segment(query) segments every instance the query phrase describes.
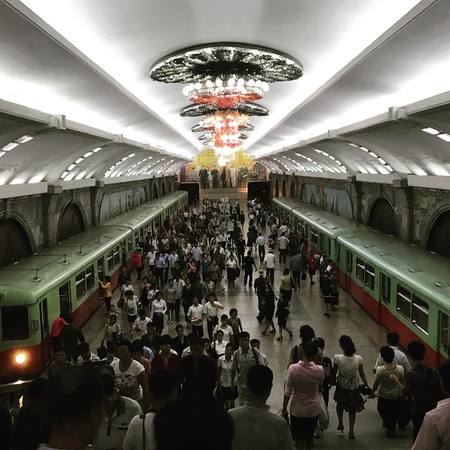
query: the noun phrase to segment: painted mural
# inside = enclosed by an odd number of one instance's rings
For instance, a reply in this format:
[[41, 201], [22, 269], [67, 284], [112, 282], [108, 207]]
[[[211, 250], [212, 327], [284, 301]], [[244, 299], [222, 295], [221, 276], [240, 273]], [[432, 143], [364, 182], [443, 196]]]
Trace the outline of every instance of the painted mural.
[[331, 212], [337, 215], [353, 220], [353, 211], [352, 206], [348, 192], [344, 189], [336, 189], [313, 184], [304, 184], [301, 191], [301, 200], [306, 203], [310, 204]]
[[133, 209], [145, 202], [146, 202], [146, 195], [144, 186], [123, 191], [111, 192], [106, 192], [102, 200], [99, 215], [99, 219], [100, 223], [124, 213]]

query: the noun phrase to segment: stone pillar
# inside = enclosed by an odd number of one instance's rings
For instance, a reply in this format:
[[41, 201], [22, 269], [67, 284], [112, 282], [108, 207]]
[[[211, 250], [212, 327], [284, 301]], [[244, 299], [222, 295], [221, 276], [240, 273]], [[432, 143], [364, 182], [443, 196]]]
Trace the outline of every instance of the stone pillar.
[[361, 211], [362, 207], [361, 203], [362, 195], [361, 183], [357, 181], [355, 176], [351, 176], [347, 178], [347, 189], [349, 193], [352, 205], [353, 211], [353, 218], [354, 222], [358, 223], [362, 223], [362, 216]]

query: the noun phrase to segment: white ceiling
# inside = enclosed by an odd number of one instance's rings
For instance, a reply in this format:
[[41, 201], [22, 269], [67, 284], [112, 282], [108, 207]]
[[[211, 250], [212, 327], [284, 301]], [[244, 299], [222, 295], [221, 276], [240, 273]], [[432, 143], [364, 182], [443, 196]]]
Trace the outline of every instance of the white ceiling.
[[[244, 145], [257, 156], [273, 154], [289, 147], [282, 155], [297, 158], [307, 169], [321, 164], [325, 172], [346, 168], [348, 173], [384, 173], [385, 169], [377, 160], [338, 139], [313, 139], [320, 147], [298, 142], [385, 112], [391, 106], [402, 106], [448, 90], [448, 74], [450, 70], [450, 0], [342, 0], [335, 2], [324, 0], [254, 0], [249, 2], [230, 0], [226, 2], [199, 0], [130, 1], [110, 0], [3, 0], [0, 4], [0, 60], [5, 63], [0, 64], [0, 99], [29, 107], [52, 115], [63, 114], [70, 120], [147, 144], [181, 158], [191, 158], [200, 147], [190, 128], [197, 121], [179, 117], [179, 110], [188, 103], [181, 92], [182, 86], [153, 82], [148, 75], [151, 65], [162, 56], [186, 46], [219, 41], [235, 41], [271, 47], [290, 54], [302, 62], [305, 74], [301, 79], [287, 83], [274, 84], [261, 102], [271, 110], [269, 117], [252, 119], [256, 127]], [[418, 131], [408, 122], [390, 123], [375, 133], [374, 129], [351, 137], [364, 142], [370, 138], [378, 156], [387, 161], [398, 174], [449, 174], [448, 145]], [[47, 164], [54, 166], [41, 171], [45, 180], [57, 180], [67, 162], [78, 149], [85, 153], [83, 139], [72, 147], [67, 136], [67, 151]], [[5, 157], [0, 160], [0, 184], [31, 177], [19, 170], [20, 162], [13, 164], [11, 153], [9, 167]], [[114, 145], [108, 146], [110, 156], [96, 172], [96, 177], [112, 163]], [[130, 153], [130, 147], [116, 145], [118, 159]], [[57, 145], [57, 132], [42, 133], [42, 139], [54, 139], [53, 145]], [[437, 148], [423, 159], [423, 151], [429, 141]], [[399, 140], [416, 139], [410, 152]], [[145, 158], [149, 151], [141, 148], [135, 162]], [[84, 177], [92, 176], [92, 171], [85, 169]], [[315, 150], [322, 150], [334, 158]]]

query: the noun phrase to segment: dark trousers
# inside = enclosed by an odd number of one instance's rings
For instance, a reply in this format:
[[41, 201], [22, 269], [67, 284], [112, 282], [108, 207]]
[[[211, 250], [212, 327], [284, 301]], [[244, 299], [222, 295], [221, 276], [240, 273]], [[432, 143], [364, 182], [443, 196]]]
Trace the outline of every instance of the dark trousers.
[[413, 433], [413, 441], [414, 443], [416, 439], [421, 427], [426, 413], [424, 411], [422, 412], [414, 412], [412, 413]]
[[238, 253], [239, 266], [240, 265], [242, 265], [243, 261], [244, 253]]
[[264, 318], [263, 303], [263, 295], [259, 295], [257, 296], [258, 300], [258, 313], [257, 318], [260, 322]]
[[203, 325], [199, 326], [193, 325], [192, 328], [192, 334], [195, 336], [199, 336], [197, 337], [203, 338]]
[[270, 279], [273, 286], [274, 283], [274, 273], [275, 269], [274, 268], [270, 269], [272, 268], [267, 268], [266, 271], [266, 276], [270, 277]]
[[253, 277], [253, 270], [248, 271], [246, 270], [244, 274], [244, 287], [247, 283], [247, 278], [249, 281], [249, 287], [252, 287]]
[[265, 245], [258, 245], [258, 253], [260, 261], [262, 261], [264, 259], [265, 255]]
[[111, 297], [106, 297], [104, 298], [106, 309], [109, 313], [111, 306]]
[[279, 249], [279, 262], [282, 263], [286, 263], [287, 249]]
[[51, 345], [53, 350], [61, 346], [61, 337], [59, 336], [52, 336], [51, 339]]
[[384, 399], [379, 396], [377, 409], [379, 413], [388, 432], [392, 434], [396, 434], [396, 425], [398, 417], [399, 403], [399, 399]]
[[218, 317], [216, 316], [217, 317], [208, 318], [207, 323], [207, 327], [209, 338], [212, 342], [213, 336], [213, 331], [215, 327], [218, 323]]
[[164, 281], [164, 268], [160, 267], [155, 267], [155, 275], [157, 279], [158, 283], [158, 287], [161, 289], [163, 287]]
[[299, 287], [301, 282], [301, 272], [299, 271], [292, 271], [292, 277], [297, 286]]
[[190, 323], [190, 319], [189, 319], [187, 314], [188, 314], [189, 307], [192, 305], [188, 303], [182, 303], [183, 308], [185, 317], [185, 321], [188, 323]]
[[141, 281], [139, 280], [141, 280], [142, 271], [142, 267], [136, 267], [137, 275], [137, 280]]

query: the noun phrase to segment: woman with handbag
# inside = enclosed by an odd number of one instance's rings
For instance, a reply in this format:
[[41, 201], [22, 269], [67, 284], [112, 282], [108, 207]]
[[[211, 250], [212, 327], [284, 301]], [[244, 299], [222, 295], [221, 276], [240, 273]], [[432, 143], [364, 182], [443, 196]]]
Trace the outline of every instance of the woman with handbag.
[[115, 343], [121, 340], [122, 336], [122, 331], [120, 326], [117, 320], [117, 316], [113, 314], [110, 314], [106, 326], [105, 333], [104, 337], [102, 341], [102, 346], [106, 340], [106, 347], [109, 347]]
[[334, 399], [337, 404], [336, 409], [339, 423], [337, 428], [342, 434], [344, 430], [343, 417], [344, 411], [348, 412], [349, 416], [349, 439], [355, 439], [354, 428], [356, 420], [356, 414], [364, 409], [364, 401], [360, 393], [360, 378], [366, 387], [367, 385], [367, 379], [364, 370], [362, 357], [356, 354], [356, 348], [351, 338], [346, 335], [342, 335], [339, 340], [339, 344], [343, 352], [334, 356], [333, 364], [336, 375], [336, 389]]

